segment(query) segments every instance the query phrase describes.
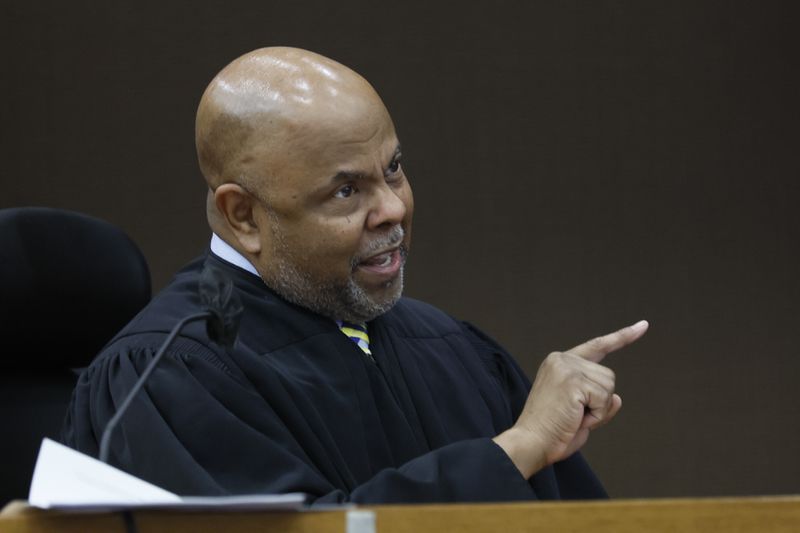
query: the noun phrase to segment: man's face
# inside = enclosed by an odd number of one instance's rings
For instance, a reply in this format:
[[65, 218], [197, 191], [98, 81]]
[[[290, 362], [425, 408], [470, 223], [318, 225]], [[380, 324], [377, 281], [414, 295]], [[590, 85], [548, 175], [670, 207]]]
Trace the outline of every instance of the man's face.
[[368, 108], [343, 122], [341, 117], [331, 121], [287, 128], [286, 138], [270, 143], [270, 153], [257, 156], [255, 160], [269, 166], [270, 173], [257, 193], [262, 199], [258, 211], [262, 248], [257, 267], [267, 284], [288, 300], [331, 318], [357, 322], [370, 320], [387, 311], [400, 297], [403, 285], [403, 269], [410, 240], [413, 199], [411, 188], [400, 164], [400, 147], [390, 118], [382, 106]]

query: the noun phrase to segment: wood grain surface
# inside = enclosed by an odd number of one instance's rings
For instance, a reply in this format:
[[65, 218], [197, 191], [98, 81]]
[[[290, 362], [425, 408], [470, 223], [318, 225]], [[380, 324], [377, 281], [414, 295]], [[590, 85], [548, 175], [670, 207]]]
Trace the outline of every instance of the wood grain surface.
[[[463, 532], [468, 533], [500, 532], [629, 533], [703, 532], [750, 533], [758, 532], [793, 533], [800, 531], [800, 496], [773, 497], [640, 500], [621, 500], [605, 502], [567, 502], [508, 504], [404, 505], [363, 507], [376, 512], [376, 532], [383, 533]], [[134, 514], [137, 530], [141, 533], [159, 533], [275, 531], [285, 533], [337, 533], [345, 531], [346, 514], [344, 510], [291, 513], [240, 512], [236, 513], [214, 512], [139, 511]], [[32, 509], [19, 502], [11, 502], [0, 515], [0, 533], [75, 532], [126, 532], [125, 524], [120, 513], [70, 514]]]

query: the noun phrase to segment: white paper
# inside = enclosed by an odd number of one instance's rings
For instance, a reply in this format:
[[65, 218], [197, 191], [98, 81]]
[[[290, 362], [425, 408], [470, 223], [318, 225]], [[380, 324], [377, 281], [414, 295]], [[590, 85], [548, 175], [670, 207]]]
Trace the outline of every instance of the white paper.
[[266, 509], [284, 510], [297, 509], [303, 506], [305, 495], [300, 493], [273, 495], [244, 495], [221, 497], [181, 497], [49, 439], [45, 438], [42, 443], [34, 472], [29, 495], [29, 504], [37, 508], [82, 511], [92, 511], [143, 508], [204, 509], [213, 508], [217, 510]]

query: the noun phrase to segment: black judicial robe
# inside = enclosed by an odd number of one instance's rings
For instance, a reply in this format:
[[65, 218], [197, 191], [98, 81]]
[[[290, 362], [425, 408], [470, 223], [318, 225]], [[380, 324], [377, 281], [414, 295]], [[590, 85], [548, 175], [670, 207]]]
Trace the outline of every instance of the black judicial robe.
[[133, 321], [112, 340], [79, 379], [64, 426], [63, 439], [67, 445], [96, 457], [102, 430], [171, 329], [182, 318], [201, 309], [197, 294], [198, 278], [204, 261], [211, 261], [233, 279], [245, 309], [236, 346], [226, 351], [208, 340], [203, 324], [190, 325], [171, 347], [115, 431], [110, 450], [110, 463], [168, 490], [185, 495], [305, 492], [315, 502], [355, 502], [359, 503], [489, 501], [606, 497], [603, 488], [579, 454], [545, 469], [526, 482], [505, 453], [490, 439], [514, 424], [531, 387], [518, 366], [500, 346], [472, 326], [456, 320], [425, 303], [403, 297], [392, 310], [368, 324], [374, 363], [328, 319], [289, 303], [272, 293], [259, 278], [210, 254], [189, 264]]

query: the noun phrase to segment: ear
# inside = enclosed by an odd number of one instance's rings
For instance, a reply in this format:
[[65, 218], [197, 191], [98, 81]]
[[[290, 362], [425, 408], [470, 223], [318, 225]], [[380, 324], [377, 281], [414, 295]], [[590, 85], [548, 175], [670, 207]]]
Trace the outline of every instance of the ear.
[[256, 211], [260, 205], [257, 200], [242, 187], [233, 183], [226, 183], [217, 187], [214, 193], [214, 202], [221, 217], [246, 252], [256, 255], [261, 251], [261, 240], [260, 231], [267, 229], [259, 227]]

